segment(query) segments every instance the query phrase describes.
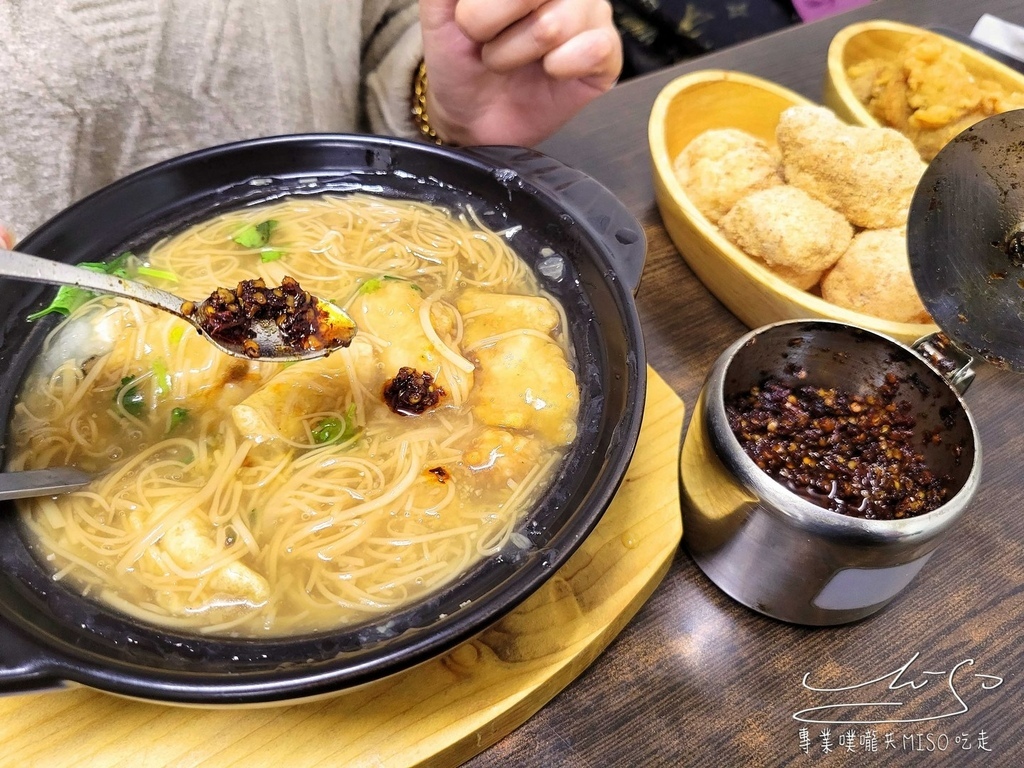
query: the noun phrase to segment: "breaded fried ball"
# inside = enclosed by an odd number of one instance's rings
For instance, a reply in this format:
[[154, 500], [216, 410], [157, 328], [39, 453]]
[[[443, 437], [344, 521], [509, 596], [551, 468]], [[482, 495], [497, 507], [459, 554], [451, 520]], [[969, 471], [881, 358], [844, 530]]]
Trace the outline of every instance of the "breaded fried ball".
[[812, 106], [795, 106], [783, 110], [775, 133], [782, 156], [784, 179], [845, 216], [855, 226], [872, 229], [904, 226], [912, 197], [925, 166], [911, 140], [891, 128], [848, 126], [829, 109]]
[[866, 230], [859, 233], [831, 271], [823, 279], [821, 285], [822, 298], [834, 304], [876, 317], [897, 322], [930, 322], [930, 318], [915, 288], [910, 270], [904, 227], [890, 229]]
[[716, 223], [728, 212], [739, 199], [750, 192], [782, 184], [778, 157], [772, 154], [766, 143], [754, 136], [738, 129], [709, 129], [693, 139], [674, 160], [674, 171], [686, 193], [694, 204], [711, 222]]
[[790, 269], [778, 266], [770, 266], [771, 271], [778, 277], [793, 287], [803, 291], [808, 291], [818, 285], [824, 273], [822, 270], [802, 271]]
[[832, 266], [847, 248], [853, 236], [853, 228], [841, 215], [801, 190], [789, 184], [754, 192], [742, 198], [720, 222], [721, 231], [743, 251], [766, 262], [769, 266], [799, 273], [819, 272]]

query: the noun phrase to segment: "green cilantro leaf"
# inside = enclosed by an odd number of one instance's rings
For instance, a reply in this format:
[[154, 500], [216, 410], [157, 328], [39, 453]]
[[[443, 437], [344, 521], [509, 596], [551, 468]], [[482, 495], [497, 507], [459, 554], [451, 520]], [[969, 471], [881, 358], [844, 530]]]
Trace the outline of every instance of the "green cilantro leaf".
[[370, 294], [379, 290], [383, 285], [384, 281], [399, 281], [408, 283], [415, 291], [422, 292], [422, 288], [414, 283], [401, 277], [384, 274], [379, 276], [367, 279], [360, 286], [358, 290], [359, 294]]
[[138, 386], [133, 386], [133, 382], [136, 380], [136, 376], [127, 376], [122, 378], [120, 386], [115, 394], [114, 402], [120, 402], [127, 413], [136, 417], [140, 417], [145, 409], [145, 395], [139, 390]]
[[[167, 280], [176, 281], [176, 276], [172, 273], [138, 264], [135, 255], [130, 251], [125, 251], [110, 262], [82, 262], [77, 264], [78, 267], [100, 273], [113, 275], [127, 279], [132, 279], [138, 275], [154, 277]], [[68, 316], [96, 294], [84, 288], [72, 286], [62, 286], [48, 306], [27, 316], [27, 321], [34, 321], [53, 313]]]
[[246, 248], [260, 248], [266, 245], [270, 238], [271, 233], [277, 226], [278, 222], [275, 220], [267, 220], [254, 225], [248, 225], [237, 232], [233, 237], [234, 242]]
[[172, 272], [165, 270], [155, 268], [145, 265], [139, 265], [135, 270], [135, 275], [173, 282], [178, 282], [177, 276]]
[[152, 365], [152, 370], [154, 374], [155, 386], [155, 393], [157, 397], [162, 397], [170, 393], [172, 386], [172, 379], [168, 369], [165, 363], [162, 359], [156, 359]]
[[312, 430], [312, 435], [315, 443], [324, 444], [342, 442], [349, 439], [359, 431], [356, 422], [356, 405], [351, 402], [343, 418], [333, 417], [327, 417], [321, 420]]
[[174, 407], [171, 412], [169, 427], [168, 432], [172, 431], [189, 420], [189, 412], [187, 409], [180, 407]]

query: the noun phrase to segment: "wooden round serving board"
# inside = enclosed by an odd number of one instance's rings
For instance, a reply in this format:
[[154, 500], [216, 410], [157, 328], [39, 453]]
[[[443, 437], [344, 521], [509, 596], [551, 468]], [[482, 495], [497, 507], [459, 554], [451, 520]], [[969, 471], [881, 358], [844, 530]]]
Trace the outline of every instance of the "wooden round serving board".
[[645, 415], [637, 449], [618, 495], [593, 533], [554, 577], [506, 618], [443, 656], [364, 687], [313, 703], [249, 709], [188, 709], [123, 699], [81, 687], [53, 692], [0, 699], [0, 767], [5, 768], [76, 766], [274, 766], [371, 766], [456, 765], [472, 757], [523, 723], [593, 662], [653, 592], [669, 568], [682, 536], [677, 463], [684, 404], [650, 367]]

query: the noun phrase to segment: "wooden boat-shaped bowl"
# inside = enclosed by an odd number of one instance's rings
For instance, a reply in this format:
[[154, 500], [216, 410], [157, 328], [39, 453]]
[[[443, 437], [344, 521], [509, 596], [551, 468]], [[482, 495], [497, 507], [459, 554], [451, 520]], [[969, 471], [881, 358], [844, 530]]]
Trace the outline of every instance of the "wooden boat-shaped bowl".
[[1024, 75], [976, 49], [939, 32], [911, 25], [885, 20], [872, 20], [849, 25], [838, 32], [831, 41], [827, 56], [827, 69], [823, 95], [824, 103], [841, 118], [853, 124], [871, 126], [880, 124], [856, 96], [851, 88], [847, 73], [850, 67], [871, 59], [894, 59], [909, 39], [922, 34], [941, 35], [947, 43], [960, 53], [963, 64], [975, 78], [995, 81], [1012, 91], [1024, 91]]
[[776, 84], [744, 73], [708, 69], [679, 77], [666, 85], [653, 103], [648, 129], [656, 201], [666, 230], [684, 259], [703, 284], [734, 314], [751, 329], [779, 321], [806, 318], [833, 319], [879, 332], [909, 344], [937, 330], [931, 323], [897, 323], [833, 305], [814, 293], [797, 289], [773, 273], [763, 262], [748, 255], [728, 240], [693, 204], [674, 173], [673, 160], [691, 140], [707, 129], [739, 128], [775, 146], [775, 131], [780, 113], [790, 106], [813, 104], [809, 100]]

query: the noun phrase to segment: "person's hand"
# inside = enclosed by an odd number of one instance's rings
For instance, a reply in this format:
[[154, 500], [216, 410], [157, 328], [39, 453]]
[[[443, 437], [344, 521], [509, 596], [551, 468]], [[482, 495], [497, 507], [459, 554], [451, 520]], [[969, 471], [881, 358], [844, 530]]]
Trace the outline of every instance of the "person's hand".
[[431, 125], [444, 141], [462, 145], [498, 144], [533, 145], [555, 131], [592, 99], [611, 88], [622, 67], [621, 41], [612, 20], [611, 4], [605, 0], [419, 0], [426, 68], [428, 73], [427, 110]]
[[2, 225], [0, 225], [0, 248], [10, 249], [13, 248], [14, 242], [13, 235]]

